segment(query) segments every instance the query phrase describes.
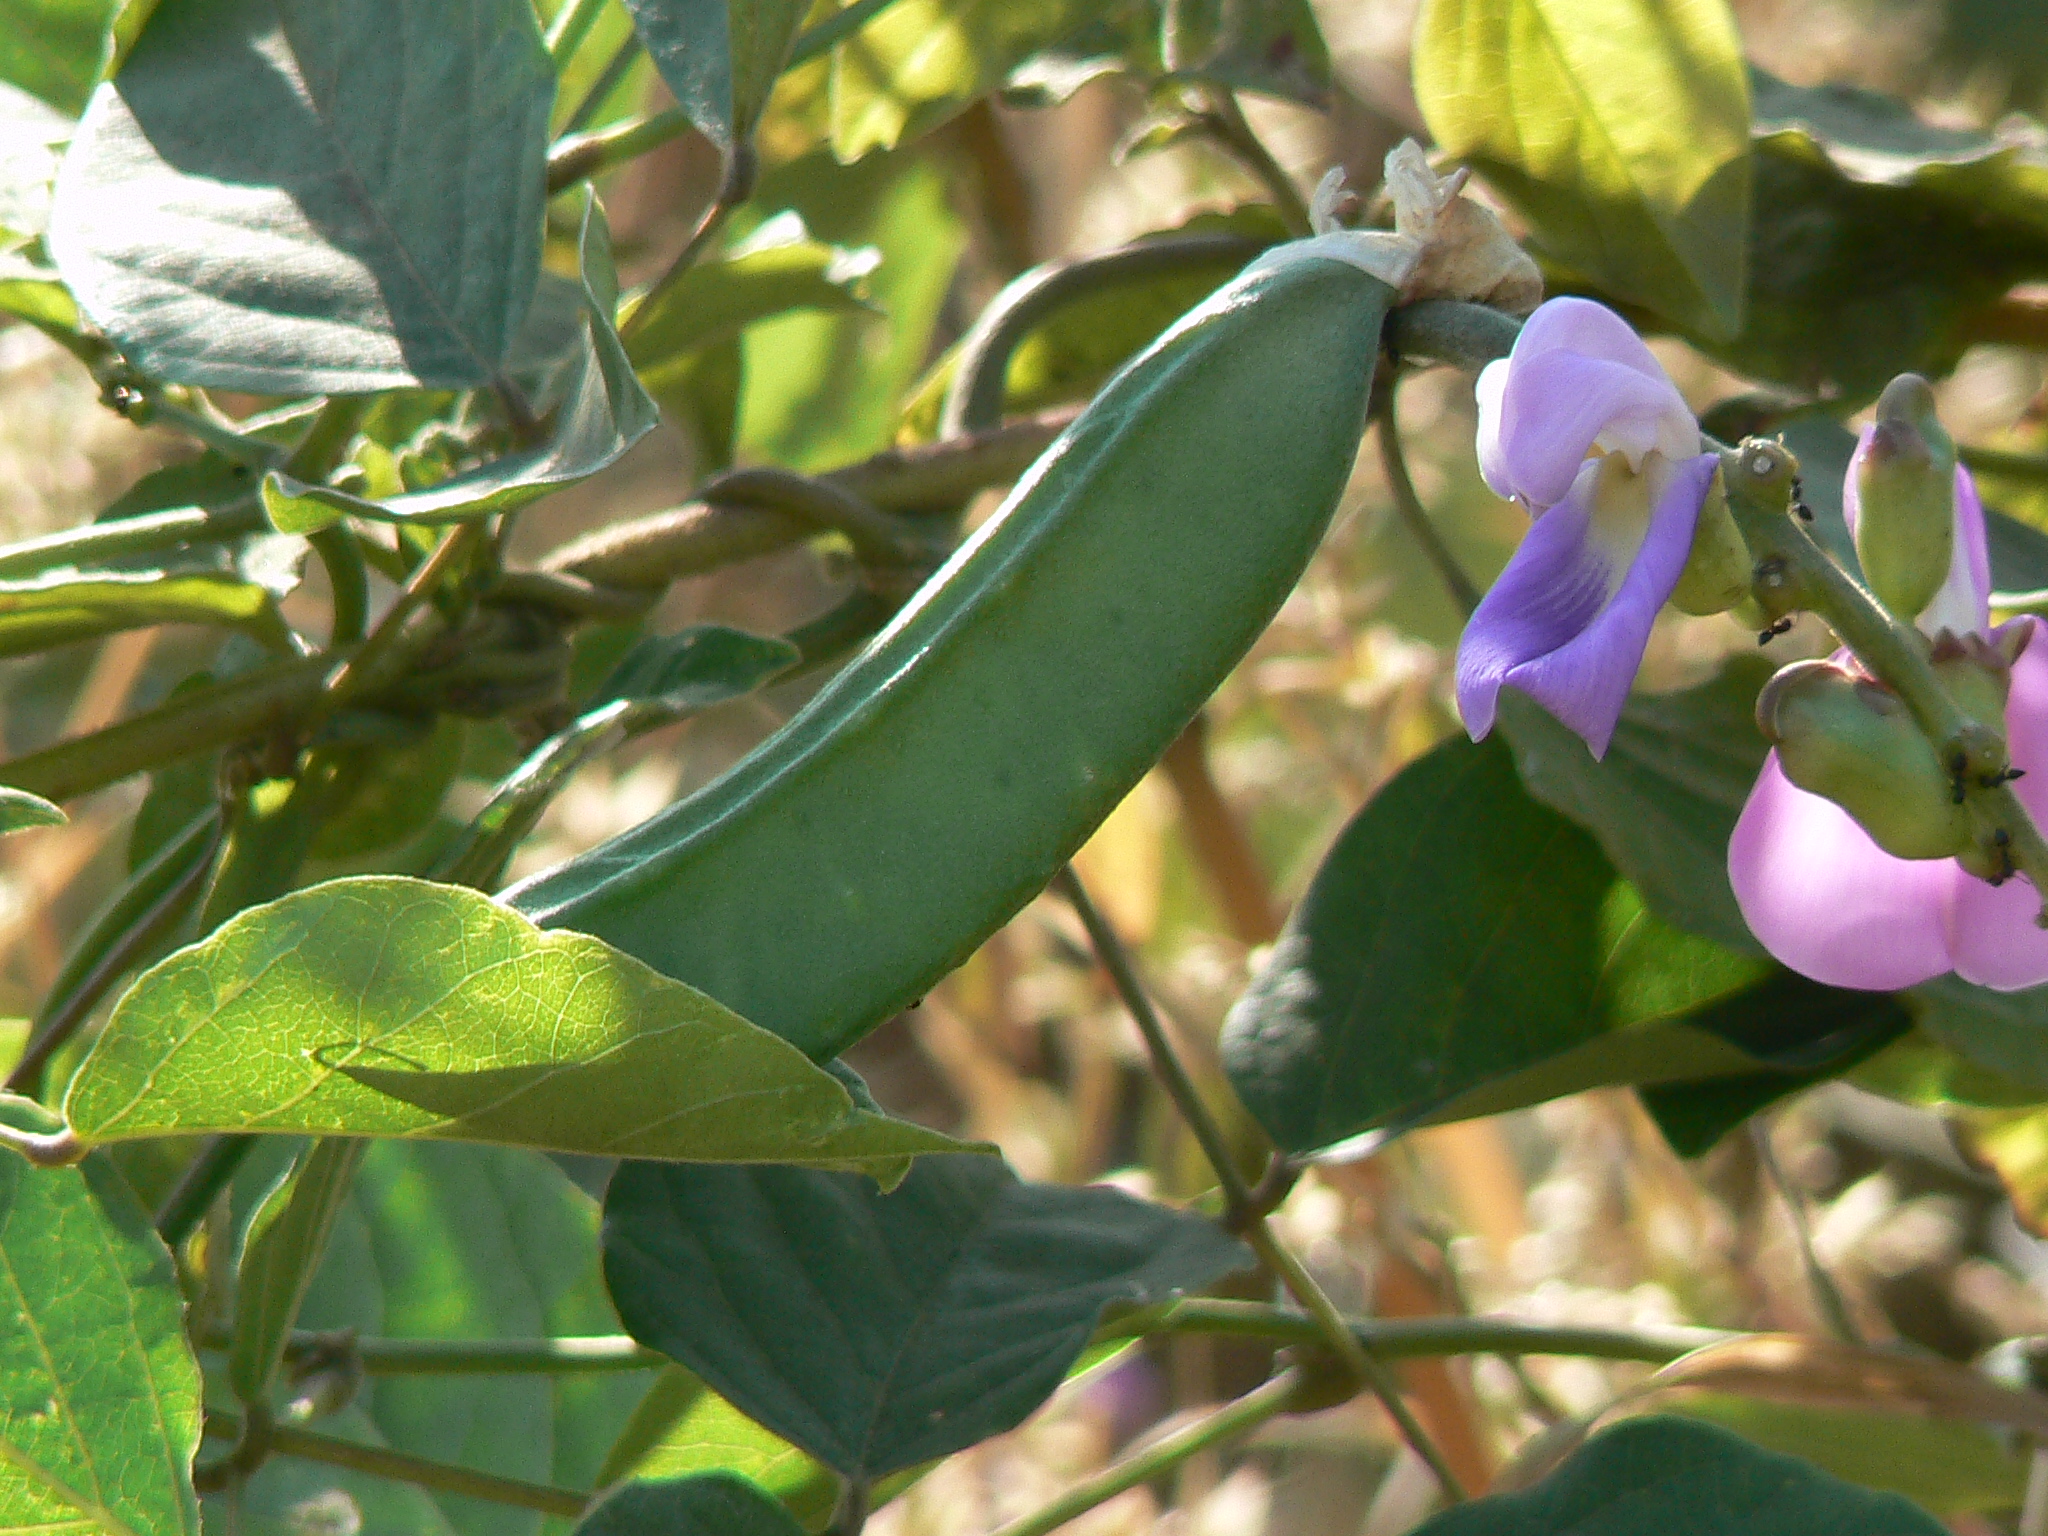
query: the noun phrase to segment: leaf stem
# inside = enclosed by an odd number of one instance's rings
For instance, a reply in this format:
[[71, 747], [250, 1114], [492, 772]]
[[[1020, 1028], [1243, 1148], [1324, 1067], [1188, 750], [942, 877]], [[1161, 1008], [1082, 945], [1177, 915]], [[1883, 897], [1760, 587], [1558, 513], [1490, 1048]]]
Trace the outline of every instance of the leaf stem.
[[681, 108], [670, 108], [648, 116], [560, 138], [550, 148], [547, 163], [546, 189], [551, 196], [585, 180], [591, 179], [690, 132], [694, 126]]
[[1841, 1291], [1821, 1261], [1813, 1243], [1811, 1227], [1801, 1198], [1786, 1176], [1771, 1143], [1767, 1118], [1758, 1116], [1749, 1122], [1750, 1137], [1760, 1169], [1785, 1209], [1817, 1311], [1830, 1332], [1841, 1343], [1862, 1349], [1868, 1343], [1855, 1323]]
[[380, 673], [388, 670], [391, 659], [399, 653], [399, 641], [408, 619], [428, 597], [437, 584], [485, 539], [485, 520], [479, 519], [458, 525], [415, 571], [360, 647], [342, 660], [325, 679], [318, 713], [330, 713], [357, 694], [381, 681]]
[[1444, 541], [1421, 502], [1408, 469], [1395, 415], [1395, 388], [1390, 384], [1374, 402], [1373, 410], [1378, 444], [1393, 504], [1404, 525], [1419, 546], [1463, 615], [1469, 619], [1479, 603], [1481, 593]]
[[559, 71], [580, 48], [601, 15], [608, 0], [571, 0], [556, 13], [547, 30], [545, 44], [551, 59]]
[[1461, 1502], [1467, 1495], [1448, 1461], [1406, 1404], [1398, 1382], [1359, 1340], [1327, 1295], [1295, 1257], [1277, 1241], [1235, 1161], [1223, 1133], [1180, 1060], [1119, 936], [1094, 904], [1070, 864], [1055, 876], [1051, 886], [1073, 907], [1147, 1045], [1154, 1070], [1198, 1140], [1217, 1175], [1225, 1200], [1224, 1226], [1241, 1234], [1313, 1321], [1319, 1342], [1335, 1355], [1353, 1382], [1371, 1389], [1410, 1445], [1433, 1471], [1448, 1496]]
[[752, 144], [743, 142], [732, 146], [721, 187], [682, 250], [671, 263], [637, 298], [618, 329], [621, 342], [630, 342], [657, 312], [660, 298], [691, 269], [735, 209], [751, 195], [758, 165]]
[[661, 1369], [672, 1362], [624, 1334], [530, 1339], [457, 1340], [392, 1338], [354, 1338], [321, 1331], [294, 1330], [289, 1344], [296, 1355], [311, 1351], [331, 1352], [344, 1347], [369, 1375], [577, 1374]]
[[1958, 445], [1957, 456], [1973, 472], [2048, 485], [2048, 454], [2042, 454]]
[[1086, 1478], [1044, 1508], [999, 1528], [992, 1536], [1044, 1536], [1127, 1490], [1156, 1477], [1204, 1451], [1249, 1432], [1274, 1417], [1287, 1412], [1305, 1383], [1298, 1369], [1290, 1368], [1220, 1410], [1166, 1435], [1144, 1449]]
[[159, 1206], [153, 1220], [157, 1232], [167, 1245], [176, 1250], [195, 1228], [213, 1202], [254, 1148], [255, 1136], [226, 1134], [209, 1137], [180, 1175]]
[[564, 122], [561, 129], [564, 134], [573, 134], [585, 128], [625, 77], [635, 61], [640, 48], [638, 30], [630, 30], [598, 75], [589, 89]]
[[61, 566], [88, 566], [122, 556], [221, 541], [260, 530], [264, 526], [259, 501], [252, 492], [212, 510], [183, 507], [69, 529], [0, 547], [0, 578], [30, 576]]

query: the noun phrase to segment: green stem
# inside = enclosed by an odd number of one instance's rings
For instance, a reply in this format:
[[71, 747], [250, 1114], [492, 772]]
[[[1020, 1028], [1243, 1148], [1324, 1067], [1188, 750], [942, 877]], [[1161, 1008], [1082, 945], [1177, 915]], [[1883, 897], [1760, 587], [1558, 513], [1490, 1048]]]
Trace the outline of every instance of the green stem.
[[473, 552], [487, 536], [486, 523], [480, 519], [459, 525], [445, 537], [429, 558], [418, 567], [360, 647], [340, 663], [327, 678], [320, 698], [321, 712], [329, 714], [354, 697], [385, 680], [405, 651], [401, 641], [408, 619], [428, 597], [440, 580]]
[[181, 1173], [153, 1216], [156, 1230], [166, 1244], [174, 1249], [184, 1242], [254, 1148], [254, 1136], [229, 1134], [210, 1136]]
[[554, 64], [559, 72], [581, 47], [610, 0], [571, 0], [556, 13], [547, 30], [545, 44]]
[[854, 0], [837, 13], [800, 34], [792, 46], [786, 68], [793, 69], [823, 54], [857, 31], [895, 2], [895, 0]]
[[1320, 1341], [1342, 1364], [1352, 1381], [1373, 1391], [1410, 1445], [1436, 1475], [1446, 1493], [1455, 1501], [1467, 1495], [1443, 1453], [1407, 1406], [1398, 1382], [1360, 1341], [1324, 1291], [1274, 1235], [1230, 1153], [1226, 1139], [1177, 1054], [1118, 935], [1095, 906], [1069, 864], [1051, 884], [1073, 907], [1147, 1045], [1156, 1074], [1195, 1134], [1219, 1180], [1225, 1203], [1224, 1225], [1239, 1232], [1311, 1318]]
[[690, 132], [694, 126], [681, 108], [670, 108], [646, 117], [558, 139], [549, 150], [546, 188], [550, 195], [597, 176]]
[[920, 528], [878, 508], [864, 497], [828, 480], [767, 466], [731, 471], [704, 485], [701, 494], [706, 502], [770, 508], [791, 514], [824, 529], [844, 533], [864, 560], [879, 565], [931, 565], [938, 548]]
[[1451, 300], [1422, 300], [1396, 307], [1388, 315], [1383, 338], [1384, 351], [1397, 362], [1437, 362], [1476, 373], [1492, 362], [1508, 356], [1520, 331], [1521, 322], [1509, 314], [1481, 305]]
[[562, 125], [562, 134], [573, 134], [585, 128], [626, 75], [635, 61], [640, 47], [638, 32], [635, 28], [627, 34], [599, 74], [593, 84]]
[[1768, 1122], [1761, 1116], [1750, 1121], [1750, 1137], [1761, 1169], [1785, 1209], [1817, 1311], [1838, 1342], [1860, 1349], [1868, 1344], [1856, 1325], [1840, 1290], [1820, 1259], [1813, 1245], [1811, 1228], [1802, 1200], [1785, 1175], [1771, 1143]]
[[345, 523], [337, 523], [311, 534], [308, 540], [328, 576], [332, 605], [332, 619], [329, 638], [330, 650], [352, 645], [362, 640], [367, 623], [369, 603], [367, 568], [360, 537]]
[[1393, 503], [1406, 528], [1422, 550], [1462, 613], [1469, 619], [1479, 602], [1481, 593], [1445, 543], [1419, 498], [1408, 470], [1396, 421], [1394, 405], [1395, 390], [1391, 383], [1374, 403], [1373, 413], [1377, 428], [1376, 434]]
[[[368, 1375], [575, 1374], [663, 1369], [671, 1361], [623, 1334], [575, 1337], [473, 1341], [461, 1340], [365, 1338], [352, 1340], [347, 1347]], [[337, 1338], [330, 1334], [299, 1329], [292, 1334], [291, 1347], [298, 1351], [333, 1348]]]
[[751, 195], [758, 165], [751, 143], [735, 144], [727, 164], [724, 180], [716, 197], [701, 219], [684, 248], [654, 282], [638, 296], [618, 327], [621, 341], [629, 344], [659, 309], [659, 300], [690, 270], [715, 237], [733, 211]]
[[1304, 1382], [1299, 1372], [1290, 1368], [1218, 1411], [1165, 1436], [1139, 1452], [1081, 1481], [1055, 1501], [1030, 1515], [999, 1528], [992, 1536], [1044, 1536], [1131, 1488], [1154, 1479], [1203, 1451], [1239, 1437], [1288, 1410]]
[[1272, 155], [1247, 120], [1232, 91], [1214, 86], [1205, 89], [1205, 109], [1201, 118], [1214, 138], [1252, 174], [1274, 200], [1276, 209], [1290, 234], [1298, 239], [1313, 233], [1308, 204], [1289, 174]]
[[1957, 453], [1962, 463], [1975, 472], [2040, 484], [2048, 483], [2048, 455], [1965, 446], [1958, 446]]
[[1005, 405], [1009, 359], [1026, 336], [1056, 310], [1105, 289], [1196, 269], [1243, 265], [1272, 243], [1249, 235], [1201, 234], [1142, 241], [1089, 257], [1049, 262], [1019, 276], [996, 295], [961, 342], [944, 405], [940, 436], [947, 438], [988, 431], [1000, 423]]
[[87, 567], [119, 557], [223, 541], [264, 528], [260, 504], [252, 493], [211, 510], [182, 508], [86, 525], [0, 547], [0, 578], [30, 576], [63, 566]]
[[[590, 1502], [588, 1495], [552, 1485], [532, 1483], [434, 1461], [390, 1449], [356, 1443], [286, 1425], [272, 1427], [266, 1447], [271, 1454], [290, 1456], [444, 1492], [574, 1520], [580, 1517]], [[225, 1417], [209, 1411], [209, 1432], [215, 1432], [214, 1421]]]

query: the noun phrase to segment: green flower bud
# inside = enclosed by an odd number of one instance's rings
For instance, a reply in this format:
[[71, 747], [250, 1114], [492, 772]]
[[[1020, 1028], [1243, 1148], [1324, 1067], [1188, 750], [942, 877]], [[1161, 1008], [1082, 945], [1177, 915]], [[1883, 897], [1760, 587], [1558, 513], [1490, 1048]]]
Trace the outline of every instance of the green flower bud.
[[1730, 514], [1720, 470], [1716, 472], [1698, 518], [1686, 566], [1670, 599], [1681, 612], [1702, 616], [1728, 611], [1749, 596], [1753, 559]]
[[1968, 813], [1955, 799], [1952, 777], [1902, 701], [1881, 685], [1834, 661], [1805, 661], [1783, 669], [1766, 685], [1757, 702], [1758, 725], [1777, 748], [1782, 769], [1793, 784], [1842, 805], [1884, 851], [1908, 860], [1953, 857], [1973, 846]]
[[1925, 610], [1948, 575], [1953, 556], [1956, 448], [1938, 419], [1931, 387], [1918, 375], [1902, 374], [1888, 385], [1878, 401], [1876, 422], [1860, 444], [1851, 470], [1860, 506], [1855, 535], [1856, 550], [1868, 585], [1882, 604], [1908, 622]]

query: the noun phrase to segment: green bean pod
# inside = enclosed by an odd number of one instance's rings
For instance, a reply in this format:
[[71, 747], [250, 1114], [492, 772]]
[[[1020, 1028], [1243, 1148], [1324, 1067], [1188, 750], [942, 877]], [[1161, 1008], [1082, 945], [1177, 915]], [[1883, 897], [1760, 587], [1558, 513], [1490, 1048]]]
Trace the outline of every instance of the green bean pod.
[[591, 932], [825, 1060], [916, 999], [1032, 899], [1154, 762], [1246, 652], [1298, 580], [1337, 506], [1357, 453], [1391, 289], [1358, 265], [1301, 247], [1280, 247], [1221, 289], [1124, 368], [1028, 472], [1001, 508], [801, 713], [722, 778], [621, 836], [505, 892], [504, 899], [543, 925]]

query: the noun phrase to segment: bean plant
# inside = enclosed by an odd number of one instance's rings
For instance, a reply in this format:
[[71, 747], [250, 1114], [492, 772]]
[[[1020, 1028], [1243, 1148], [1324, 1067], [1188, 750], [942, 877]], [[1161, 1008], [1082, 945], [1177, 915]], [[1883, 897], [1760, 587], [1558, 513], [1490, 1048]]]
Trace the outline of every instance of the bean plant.
[[[1234, 1341], [1237, 1369], [986, 1531], [1045, 1536], [1316, 1416], [1372, 1425], [1393, 1471], [1342, 1530], [1880, 1536], [1941, 1531], [1966, 1445], [2010, 1474], [1956, 1529], [2048, 1530], [2048, 1417], [2020, 1338], [1978, 1363], [1871, 1337], [1781, 1185], [1813, 1294], [1812, 1326], [1783, 1332], [1561, 1323], [1518, 1313], [1361, 1311], [1282, 1220], [1298, 1191], [1400, 1165], [1428, 1128], [1630, 1090], [1678, 1158], [1739, 1146], [1775, 1177], [1767, 1119], [1832, 1079], [1949, 1113], [2026, 1217], [2045, 1205], [2038, 1106], [2048, 1102], [2048, 539], [2032, 521], [2048, 465], [2027, 439], [1959, 447], [1950, 376], [1972, 345], [2047, 346], [2048, 172], [2034, 124], [1933, 127], [1901, 99], [1767, 72], [1722, 0], [1424, 0], [1414, 21], [1412, 122], [1344, 163], [1305, 163], [1275, 135], [1332, 109], [1330, 20], [1362, 0], [1, 0], [0, 315], [52, 342], [162, 459], [84, 523], [0, 546], [0, 650], [12, 667], [0, 828], [24, 848], [72, 816], [122, 817], [6, 1057], [0, 1152], [0, 1531], [855, 1535], [982, 1445], [1194, 1338]], [[1356, 474], [1378, 476], [1430, 596], [1463, 615], [1447, 683], [1276, 916], [1256, 845], [1211, 771], [1208, 712], [1319, 558]], [[1035, 1179], [855, 1069], [1029, 908], [1115, 1003], [1146, 1068], [1118, 1181]], [[1164, 759], [1248, 969], [1217, 1032], [1175, 1005], [1078, 853]], [[1219, 196], [1139, 238], [1032, 265], [1011, 142], [1086, 92], [1123, 114], [1125, 157], [1190, 156]], [[549, 861], [551, 806], [680, 724], [765, 714], [777, 723], [638, 824]], [[1477, 426], [1458, 457], [1514, 531], [1506, 564], [1478, 558], [1404, 448], [1403, 389], [1447, 379]], [[1506, 1361], [1530, 1412], [1463, 1440], [1414, 1362]], [[774, 621], [678, 623], [676, 590], [779, 553]], [[174, 672], [88, 710], [88, 664], [159, 630]], [[1525, 1362], [1577, 1358], [1638, 1366], [1588, 1412], [1560, 1406]], [[617, 492], [658, 442], [691, 468], [679, 505], [639, 514]], [[1639, 676], [1677, 610], [1713, 669], [1676, 690]], [[517, 1327], [474, 1306], [465, 1267], [535, 1276]], [[1698, 1392], [1797, 1405], [1806, 1429], [1697, 1411]]]

